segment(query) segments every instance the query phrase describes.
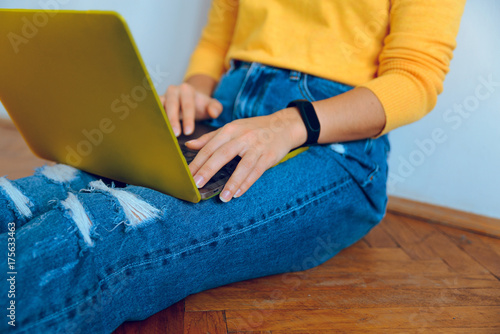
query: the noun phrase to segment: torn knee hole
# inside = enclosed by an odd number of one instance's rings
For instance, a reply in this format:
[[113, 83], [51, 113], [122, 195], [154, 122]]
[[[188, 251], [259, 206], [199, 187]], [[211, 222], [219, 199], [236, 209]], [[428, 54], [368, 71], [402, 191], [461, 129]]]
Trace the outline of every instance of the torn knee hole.
[[73, 181], [77, 177], [78, 170], [70, 166], [62, 164], [58, 164], [50, 166], [47, 165], [42, 167], [39, 171], [40, 174], [44, 176], [51, 181], [59, 183], [64, 183]]
[[20, 217], [25, 218], [32, 218], [32, 212], [30, 208], [34, 205], [31, 202], [28, 197], [27, 197], [8, 180], [4, 177], [0, 177], [0, 190], [4, 192], [8, 200], [10, 200], [13, 206], [17, 212]]
[[136, 226], [140, 224], [154, 219], [159, 218], [160, 210], [133, 194], [127, 191], [107, 186], [102, 180], [90, 182], [91, 190], [98, 190], [109, 194], [117, 200], [123, 210], [129, 226]]
[[90, 232], [93, 224], [90, 219], [83, 206], [75, 195], [69, 192], [67, 199], [61, 203], [63, 207], [67, 210], [68, 215], [78, 228], [84, 240], [89, 246], [93, 246], [93, 242], [90, 236]]

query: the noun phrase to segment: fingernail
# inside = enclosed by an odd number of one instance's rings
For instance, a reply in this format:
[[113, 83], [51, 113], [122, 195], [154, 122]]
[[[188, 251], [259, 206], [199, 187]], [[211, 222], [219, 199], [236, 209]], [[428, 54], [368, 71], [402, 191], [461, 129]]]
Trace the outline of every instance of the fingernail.
[[222, 109], [216, 106], [212, 106], [210, 107], [213, 115], [213, 116], [211, 117], [216, 118], [221, 114], [222, 110]]
[[221, 194], [220, 198], [223, 202], [227, 202], [231, 199], [231, 195], [230, 191], [226, 190]]
[[195, 185], [196, 183], [197, 188], [201, 188], [202, 183], [203, 185], [204, 178], [202, 176], [198, 175], [194, 177]]
[[177, 127], [173, 127], [173, 130], [176, 137], [180, 135], [180, 129]]
[[234, 196], [235, 198], [239, 197], [239, 196], [241, 193], [241, 189], [238, 189], [235, 194]]
[[188, 140], [190, 141], [187, 141], [184, 143], [188, 145], [194, 142], [196, 140]]
[[186, 126], [185, 129], [185, 134], [188, 135], [192, 134], [193, 130], [191, 126]]

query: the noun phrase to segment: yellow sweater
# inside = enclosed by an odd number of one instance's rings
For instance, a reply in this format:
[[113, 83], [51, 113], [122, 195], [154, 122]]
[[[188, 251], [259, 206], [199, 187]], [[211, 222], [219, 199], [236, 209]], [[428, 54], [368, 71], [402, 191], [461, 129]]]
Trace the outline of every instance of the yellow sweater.
[[228, 68], [230, 59], [259, 62], [269, 65], [295, 70], [351, 85], [365, 87], [374, 92], [383, 105], [386, 115], [386, 125], [382, 133], [386, 133], [400, 126], [416, 121], [432, 110], [436, 103], [438, 94], [442, 92], [444, 78], [449, 68], [465, 0], [238, 0], [213, 0], [208, 22], [197, 47], [192, 56], [186, 78], [196, 74], [206, 74], [218, 80], [223, 72]]

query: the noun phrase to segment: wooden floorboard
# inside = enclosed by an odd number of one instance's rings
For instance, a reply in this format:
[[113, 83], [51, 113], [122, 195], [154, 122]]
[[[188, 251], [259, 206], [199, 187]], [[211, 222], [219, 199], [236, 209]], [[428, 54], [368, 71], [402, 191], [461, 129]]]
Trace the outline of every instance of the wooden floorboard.
[[141, 321], [127, 322], [123, 324], [117, 329], [115, 330], [114, 334], [154, 334], [177, 333], [183, 333], [185, 327], [184, 308], [185, 301], [181, 300], [161, 312], [159, 312], [145, 320]]
[[500, 306], [460, 306], [443, 308], [435, 307], [412, 307], [378, 308], [320, 309], [310, 310], [298, 309], [276, 310], [267, 312], [252, 310], [230, 310], [226, 311], [228, 330], [270, 330], [273, 334], [274, 330], [309, 330], [313, 328], [319, 330], [327, 330], [337, 329], [347, 331], [353, 328], [362, 329], [369, 333], [372, 329], [384, 329], [389, 328], [405, 330], [409, 329], [449, 327], [454, 328], [490, 328], [499, 324]]
[[231, 333], [237, 334], [246, 333], [256, 333], [279, 334], [421, 334], [419, 333], [428, 334], [498, 334], [498, 330], [494, 328], [449, 328], [421, 327], [417, 329], [397, 329], [393, 328], [373, 329], [368, 330], [361, 328], [355, 328], [354, 326], [344, 330], [337, 329], [305, 330], [306, 331], [286, 330], [279, 330], [256, 332], [228, 332]]
[[498, 251], [498, 247], [500, 240], [481, 237], [474, 234], [440, 225], [439, 229], [451, 238], [451, 240], [454, 240], [458, 247], [468, 254], [479, 264], [498, 278], [500, 278], [500, 252]]
[[227, 332], [226, 320], [225, 316], [224, 311], [204, 311], [200, 312], [186, 312], [184, 317], [185, 321], [184, 333], [189, 334], [204, 334], [208, 333], [213, 334], [226, 334]]
[[434, 205], [427, 203], [418, 202], [398, 197], [390, 196], [388, 203], [388, 210], [389, 212], [443, 225], [447, 225], [452, 227], [456, 227], [476, 233], [482, 234], [493, 237], [500, 238], [500, 219], [496, 218], [483, 216], [471, 213]]
[[36, 157], [30, 150], [17, 130], [12, 123], [4, 120], [0, 120], [0, 176], [6, 176], [10, 179], [15, 179], [31, 175], [34, 168], [39, 167], [45, 164], [52, 164], [54, 163]]
[[[387, 220], [391, 232], [400, 243], [401, 247], [414, 259], [425, 259], [440, 258], [453, 269], [460, 272], [480, 274], [481, 273], [486, 273], [487, 271], [483, 266], [478, 263], [468, 254], [455, 244], [435, 225], [404, 217], [390, 215]], [[406, 231], [409, 236], [406, 240], [400, 236], [400, 230]]]
[[[217, 334], [221, 333], [261, 334], [398, 333], [451, 333], [472, 334], [481, 333], [496, 334], [500, 332], [500, 239], [492, 238], [390, 212], [381, 224], [375, 227], [366, 237], [321, 265], [306, 271], [271, 276], [234, 283], [192, 295], [143, 321], [127, 322], [116, 329], [115, 334], [161, 333], [174, 334]], [[0, 176], [5, 175], [12, 179], [31, 175], [34, 168], [47, 162], [34, 157], [13, 126], [0, 121]]]
[[399, 246], [395, 241], [386, 231], [383, 225], [378, 225], [369, 232], [364, 239], [371, 247], [376, 248], [398, 248]]

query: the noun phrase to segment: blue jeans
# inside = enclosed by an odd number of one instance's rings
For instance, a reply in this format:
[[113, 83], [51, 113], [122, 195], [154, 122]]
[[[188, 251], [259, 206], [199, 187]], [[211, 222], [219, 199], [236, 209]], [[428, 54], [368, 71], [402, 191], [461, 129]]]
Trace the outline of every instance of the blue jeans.
[[[124, 321], [144, 319], [191, 294], [230, 283], [269, 275], [305, 270], [319, 265], [367, 234], [384, 216], [387, 199], [386, 192], [388, 141], [385, 135], [381, 138], [313, 146], [307, 151], [269, 170], [240, 198], [222, 204], [218, 197], [196, 204], [188, 203], [147, 188], [129, 185], [122, 188], [113, 188], [97, 180], [95, 176], [61, 165], [40, 168], [33, 176], [12, 181], [2, 178], [0, 182], [0, 246], [2, 275], [8, 271], [7, 249], [10, 235], [6, 231], [15, 229], [15, 273], [15, 299], [6, 297], [12, 282], [11, 275], [0, 279], [1, 308], [7, 315], [10, 301], [15, 300], [16, 311], [15, 330], [20, 333], [110, 333]], [[352, 87], [298, 72], [251, 63], [232, 61], [231, 67], [218, 84], [213, 96], [220, 100], [224, 108], [222, 115], [209, 123], [220, 126], [234, 119], [268, 114], [284, 108], [290, 100], [302, 98], [312, 100], [323, 99], [345, 92]], [[0, 324], [0, 333], [13, 328], [7, 322], [11, 320], [2, 313]]]

